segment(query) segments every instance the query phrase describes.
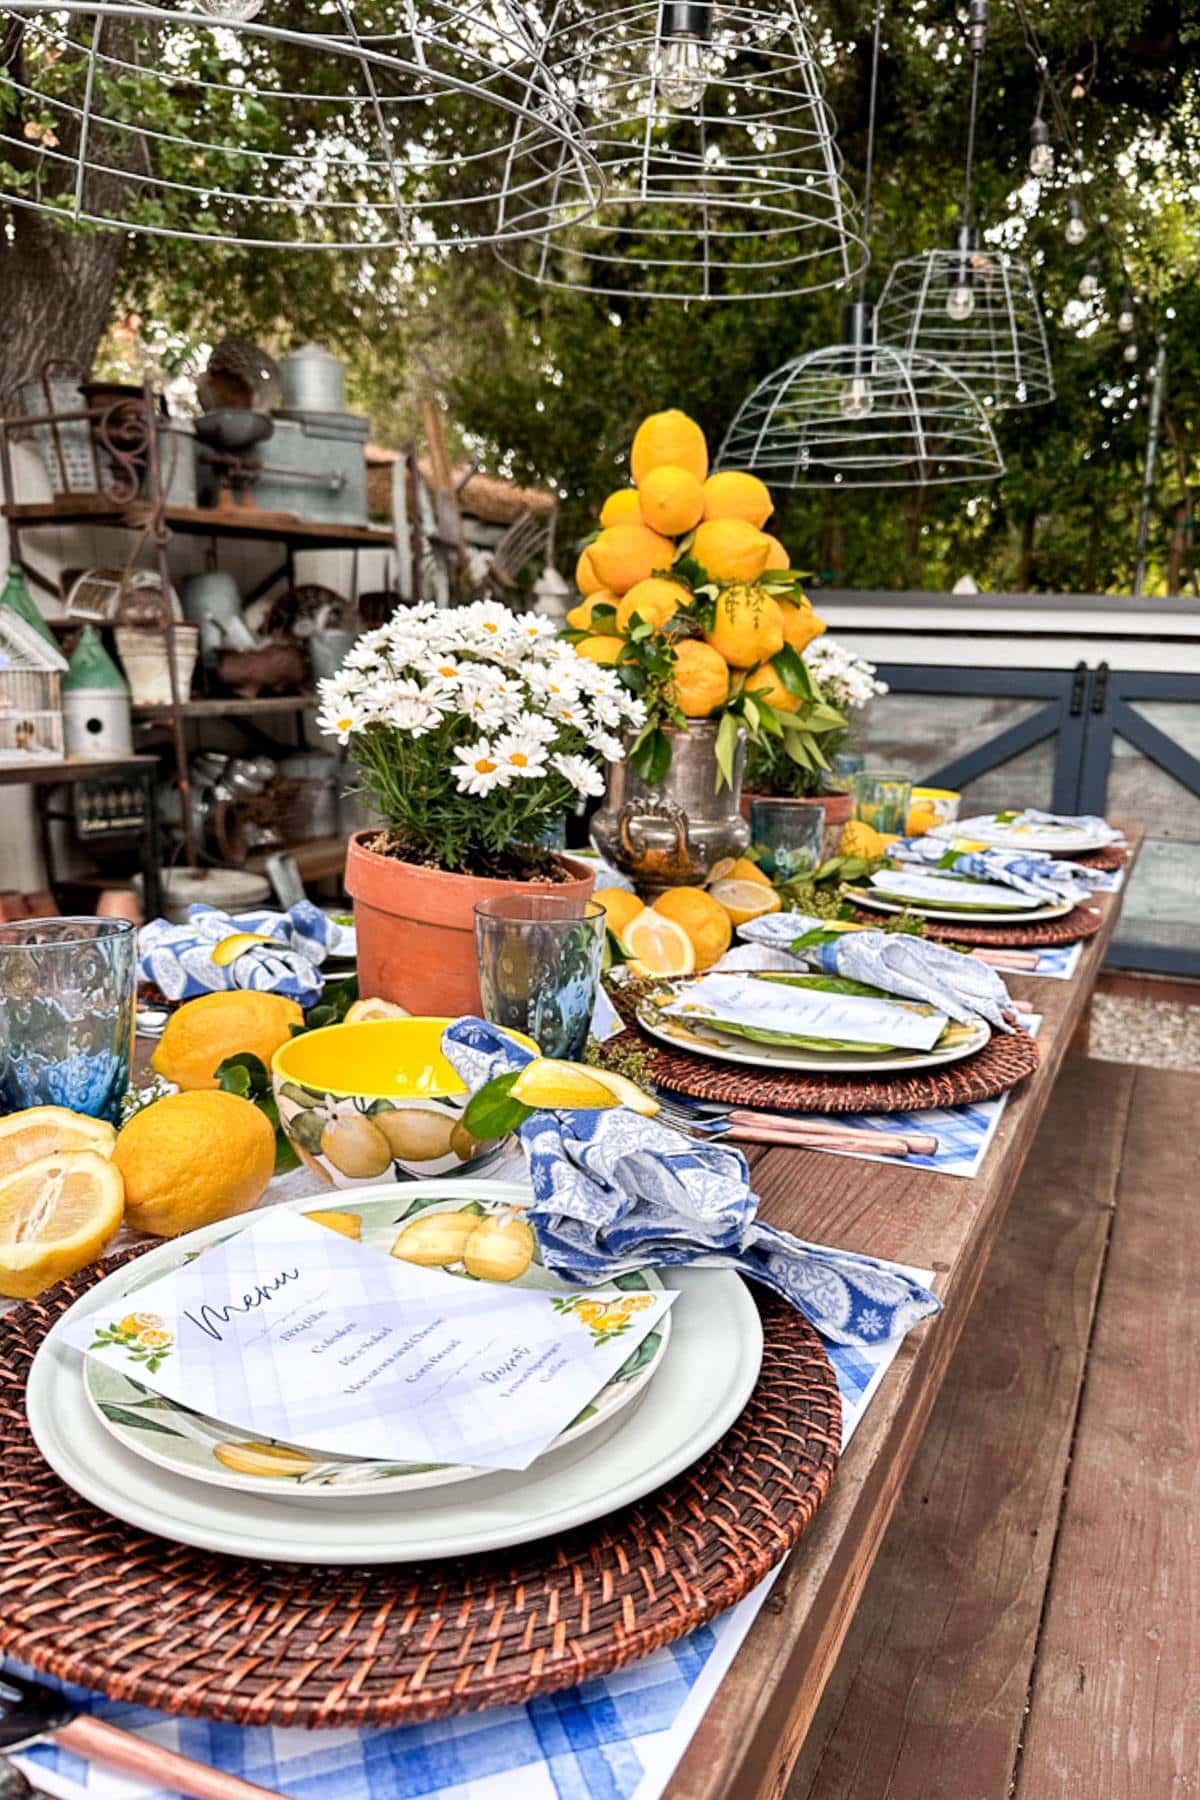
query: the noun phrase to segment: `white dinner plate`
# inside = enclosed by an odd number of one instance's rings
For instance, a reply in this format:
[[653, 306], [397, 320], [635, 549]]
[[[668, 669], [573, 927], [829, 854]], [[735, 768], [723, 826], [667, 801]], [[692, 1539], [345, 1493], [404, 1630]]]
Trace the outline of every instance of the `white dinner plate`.
[[892, 1073], [944, 1066], [976, 1053], [989, 1041], [991, 1029], [981, 1020], [968, 1038], [942, 1051], [919, 1051], [899, 1049], [885, 1053], [810, 1051], [756, 1042], [722, 1033], [716, 1024], [684, 1023], [679, 1017], [668, 1017], [643, 1001], [637, 1012], [638, 1023], [647, 1034], [668, 1045], [716, 1060], [783, 1072], [850, 1074]]
[[1076, 855], [1108, 847], [1117, 839], [1117, 833], [1110, 831], [1103, 834], [1083, 828], [1063, 827], [1033, 827], [1015, 833], [1010, 826], [977, 817], [951, 824], [933, 827], [928, 835], [941, 839], [952, 840], [959, 838], [985, 844], [989, 847], [1017, 851], [1028, 851], [1062, 855]]
[[1007, 909], [1002, 911], [976, 909], [962, 910], [924, 905], [916, 900], [905, 902], [885, 900], [875, 889], [846, 886], [842, 892], [857, 904], [883, 912], [897, 914], [907, 912], [934, 922], [957, 922], [979, 924], [1003, 923], [1011, 926], [1038, 923], [1064, 916], [1074, 910], [1074, 902], [1048, 903], [1026, 910]]
[[[261, 1443], [257, 1434], [195, 1411], [149, 1389], [110, 1364], [87, 1357], [83, 1377], [87, 1397], [102, 1426], [130, 1450], [170, 1472], [219, 1487], [285, 1500], [342, 1502], [352, 1494], [406, 1493], [484, 1477], [491, 1471], [474, 1467], [384, 1462], [307, 1450], [302, 1444]], [[353, 1190], [337, 1208], [314, 1207], [311, 1199], [287, 1203], [294, 1209], [357, 1223], [357, 1240], [386, 1254], [405, 1224], [467, 1209], [484, 1217], [529, 1205], [529, 1183], [438, 1178], [426, 1182]], [[670, 1313], [561, 1435], [559, 1442], [584, 1436], [634, 1402], [655, 1373], [669, 1340]], [[137, 1291], [208, 1246], [250, 1223], [252, 1214], [172, 1241], [101, 1283], [111, 1314], [137, 1312]], [[533, 1259], [510, 1284], [529, 1291], [570, 1292], [570, 1286], [545, 1270], [534, 1245]], [[661, 1287], [656, 1275], [623, 1278], [626, 1286]]]
[[[674, 1477], [704, 1454], [741, 1413], [757, 1381], [762, 1355], [761, 1324], [750, 1294], [733, 1271], [710, 1269], [661, 1270], [665, 1287], [678, 1289], [670, 1345], [641, 1401], [591, 1435], [548, 1453], [523, 1473], [494, 1474], [453, 1487], [402, 1496], [350, 1498], [334, 1509], [209, 1488], [132, 1454], [103, 1430], [85, 1396], [80, 1354], [50, 1333], [33, 1360], [25, 1396], [31, 1430], [40, 1451], [64, 1482], [105, 1512], [166, 1539], [242, 1557], [321, 1564], [397, 1563], [488, 1551], [557, 1534], [624, 1507]], [[103, 1282], [79, 1299], [66, 1317], [93, 1313]]]

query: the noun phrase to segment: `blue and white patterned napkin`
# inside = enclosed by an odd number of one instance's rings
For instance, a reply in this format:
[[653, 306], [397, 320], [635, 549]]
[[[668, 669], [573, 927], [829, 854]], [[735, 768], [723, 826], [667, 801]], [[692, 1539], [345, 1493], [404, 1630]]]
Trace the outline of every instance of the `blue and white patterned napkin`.
[[904, 864], [945, 869], [952, 873], [992, 881], [1044, 902], [1079, 904], [1095, 891], [1106, 891], [1114, 885], [1115, 877], [1105, 872], [1081, 869], [1079, 865], [1055, 859], [1047, 855], [998, 849], [953, 852], [943, 842], [925, 836], [899, 839], [888, 847], [888, 859]]
[[927, 1002], [960, 1023], [970, 1024], [981, 1018], [1000, 1031], [1013, 1029], [1004, 1015], [1012, 1012], [1012, 1002], [1001, 976], [989, 966], [935, 942], [905, 934], [868, 929], [842, 932], [828, 942], [800, 947], [797, 940], [814, 931], [827, 932], [829, 921], [796, 912], [780, 912], [749, 921], [738, 928], [738, 936], [748, 943], [795, 955], [812, 969], [866, 983], [898, 997]]
[[[697, 1142], [657, 1120], [617, 1107], [605, 1110], [539, 1111], [518, 1128], [535, 1200], [527, 1216], [536, 1233], [546, 1267], [565, 1279], [591, 1285], [640, 1268], [691, 1264], [732, 1268], [774, 1290], [805, 1314], [821, 1334], [838, 1344], [867, 1345], [895, 1338], [940, 1309], [938, 1298], [917, 1282], [868, 1257], [807, 1247], [786, 1232], [759, 1222], [745, 1158], [733, 1147]], [[442, 1050], [470, 1090], [531, 1061], [531, 1054], [484, 1020], [468, 1017], [455, 1021], [443, 1034]]]
[[[318, 1001], [325, 980], [319, 967], [336, 944], [341, 928], [309, 901], [301, 901], [286, 912], [264, 911], [234, 915], [200, 904], [190, 906], [185, 924], [173, 924], [161, 918], [148, 922], [139, 932], [139, 979], [153, 983], [172, 1001], [191, 999], [208, 992], [239, 988], [275, 992], [308, 1008]], [[218, 943], [234, 934], [259, 933], [275, 941], [249, 949], [224, 968], [214, 963], [211, 954]]]

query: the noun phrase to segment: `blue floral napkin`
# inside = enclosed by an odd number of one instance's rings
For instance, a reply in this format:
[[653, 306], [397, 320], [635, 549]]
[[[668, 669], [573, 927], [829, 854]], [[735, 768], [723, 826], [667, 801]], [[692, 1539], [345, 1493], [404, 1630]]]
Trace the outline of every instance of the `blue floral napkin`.
[[[161, 918], [148, 922], [139, 933], [139, 978], [154, 984], [171, 1000], [187, 1000], [208, 992], [238, 988], [275, 992], [308, 1008], [318, 1001], [325, 981], [319, 966], [334, 947], [341, 929], [310, 901], [302, 901], [286, 912], [264, 911], [233, 916], [206, 905], [191, 905], [184, 924], [173, 924]], [[225, 938], [250, 931], [273, 939], [270, 945], [254, 946], [223, 968], [212, 962], [212, 950]]]
[[923, 837], [899, 839], [888, 847], [888, 859], [901, 863], [939, 869], [997, 883], [1044, 902], [1078, 904], [1097, 891], [1108, 891], [1118, 877], [1104, 872], [1081, 869], [1079, 865], [1055, 859], [1047, 855], [990, 848], [982, 851], [954, 851], [939, 840]]
[[[1003, 823], [1012, 828], [1030, 829], [1042, 826], [1055, 826], [1076, 829], [1100, 838], [1106, 843], [1125, 843], [1124, 834], [1109, 825], [1105, 818], [1095, 815], [1063, 815], [1031, 808], [1003, 816]], [[940, 837], [951, 836], [971, 837], [973, 828], [994, 829], [1002, 818], [995, 814], [982, 814], [960, 820], [955, 824], [937, 828], [932, 835]]]
[[[750, 943], [794, 954], [813, 969], [865, 983], [898, 997], [927, 1002], [962, 1024], [981, 1018], [1000, 1031], [1013, 1030], [1005, 1016], [1012, 1013], [1012, 1000], [1002, 979], [992, 967], [937, 943], [908, 935], [868, 929], [840, 932], [830, 938], [828, 921], [797, 912], [780, 912], [747, 922], [738, 928], [738, 936]], [[826, 940], [804, 945], [799, 941], [808, 934], [820, 932]]]
[[[805, 1315], [821, 1334], [836, 1343], [863, 1346], [895, 1338], [940, 1309], [940, 1301], [918, 1282], [865, 1256], [813, 1248], [785, 1232], [760, 1222], [745, 1160], [733, 1147], [695, 1141], [658, 1121], [618, 1107], [606, 1110], [539, 1111], [518, 1127], [535, 1200], [526, 1217], [536, 1232], [545, 1267], [565, 1279], [591, 1285], [643, 1267], [693, 1265], [731, 1268], [773, 1289]], [[532, 1056], [490, 1023], [469, 1016], [455, 1021], [443, 1034], [442, 1050], [472, 1092], [488, 1080], [526, 1064]]]

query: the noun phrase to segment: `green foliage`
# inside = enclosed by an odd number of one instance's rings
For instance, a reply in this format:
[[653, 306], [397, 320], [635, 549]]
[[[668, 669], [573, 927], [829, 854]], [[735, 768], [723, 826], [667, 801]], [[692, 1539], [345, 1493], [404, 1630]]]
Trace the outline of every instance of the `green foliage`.
[[215, 1072], [219, 1088], [249, 1101], [261, 1111], [275, 1133], [276, 1144], [275, 1175], [282, 1174], [299, 1166], [299, 1160], [282, 1130], [269, 1072], [261, 1059], [252, 1053], [240, 1053], [221, 1061]]

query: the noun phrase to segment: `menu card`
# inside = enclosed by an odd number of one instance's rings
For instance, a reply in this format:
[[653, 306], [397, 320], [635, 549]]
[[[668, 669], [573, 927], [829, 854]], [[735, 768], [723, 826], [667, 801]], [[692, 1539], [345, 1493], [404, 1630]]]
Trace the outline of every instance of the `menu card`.
[[309, 1449], [376, 1460], [524, 1470], [570, 1424], [668, 1311], [675, 1294], [604, 1287], [563, 1293], [514, 1289], [413, 1265], [344, 1237], [286, 1207], [267, 1210], [225, 1241], [99, 1312], [57, 1327], [60, 1338], [158, 1393], [229, 1424]]
[[936, 1045], [949, 1019], [931, 1006], [840, 994], [740, 975], [713, 973], [675, 989], [675, 999], [663, 1009], [667, 1014], [693, 1021], [702, 1016], [718, 1026], [722, 1021], [773, 1032], [829, 1040], [927, 1050]]
[[943, 905], [1027, 911], [1042, 904], [1040, 900], [998, 883], [941, 877], [914, 871], [882, 869], [871, 875], [871, 883], [883, 894], [905, 900], [936, 902]]

